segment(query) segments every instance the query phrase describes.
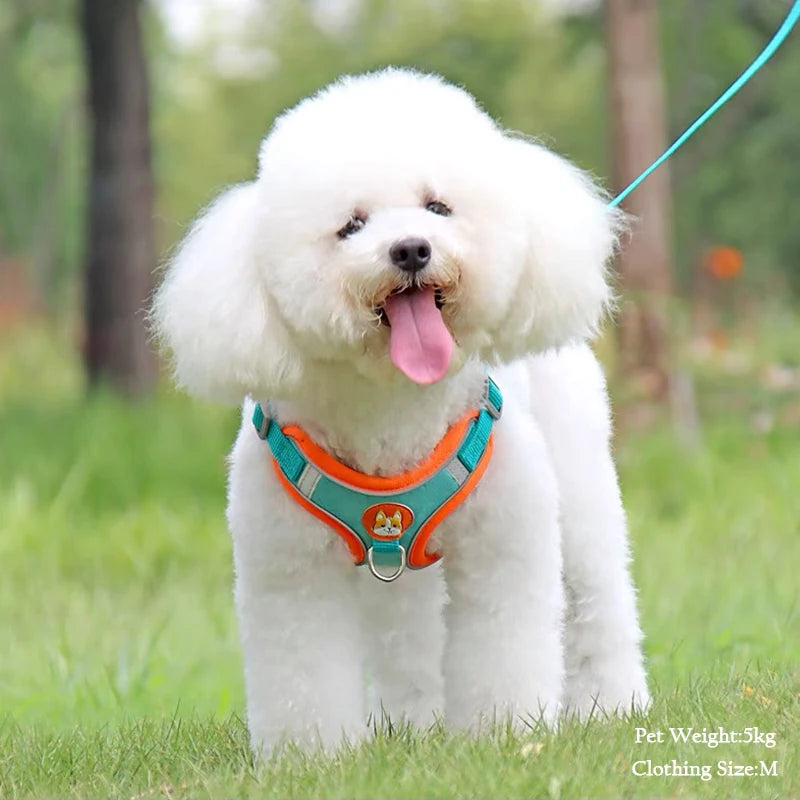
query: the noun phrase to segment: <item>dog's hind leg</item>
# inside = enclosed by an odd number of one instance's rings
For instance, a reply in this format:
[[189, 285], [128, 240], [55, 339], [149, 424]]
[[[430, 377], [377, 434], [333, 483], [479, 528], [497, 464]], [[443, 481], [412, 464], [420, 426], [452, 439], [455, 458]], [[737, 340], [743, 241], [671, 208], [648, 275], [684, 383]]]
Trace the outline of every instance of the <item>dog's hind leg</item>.
[[566, 679], [564, 709], [585, 717], [592, 713], [618, 713], [648, 706], [649, 698], [640, 645], [642, 636], [638, 621], [634, 586], [630, 577], [625, 515], [609, 446], [610, 426], [604, 378], [589, 347], [570, 348], [531, 360], [533, 410], [549, 445], [558, 480], [560, 493], [564, 580], [568, 605], [565, 626]]
[[439, 563], [418, 571], [406, 570], [402, 576], [392, 583], [382, 583], [373, 577], [366, 568], [360, 570], [360, 605], [368, 681], [369, 708], [373, 719], [379, 723], [387, 717], [395, 724], [404, 720], [423, 727], [430, 725], [443, 708], [441, 662], [444, 633], [443, 613], [444, 584]]

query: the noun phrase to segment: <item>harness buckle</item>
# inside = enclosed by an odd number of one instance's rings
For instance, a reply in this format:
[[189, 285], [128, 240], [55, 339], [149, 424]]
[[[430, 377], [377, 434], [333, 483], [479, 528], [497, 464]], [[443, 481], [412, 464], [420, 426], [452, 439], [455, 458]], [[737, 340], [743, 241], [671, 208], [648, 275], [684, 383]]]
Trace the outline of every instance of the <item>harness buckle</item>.
[[400, 556], [400, 565], [393, 574], [386, 575], [378, 571], [375, 565], [373, 555], [373, 547], [370, 547], [367, 552], [367, 562], [372, 575], [382, 581], [387, 583], [392, 582], [398, 578], [403, 572], [407, 563], [406, 548], [402, 545], [398, 544]]

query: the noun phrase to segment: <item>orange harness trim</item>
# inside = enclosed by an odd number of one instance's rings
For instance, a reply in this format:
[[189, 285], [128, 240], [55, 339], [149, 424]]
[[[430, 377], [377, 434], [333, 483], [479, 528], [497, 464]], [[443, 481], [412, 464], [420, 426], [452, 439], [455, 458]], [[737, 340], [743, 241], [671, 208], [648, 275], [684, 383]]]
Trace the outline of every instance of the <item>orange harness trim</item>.
[[[487, 393], [482, 407], [466, 414], [449, 429], [430, 455], [420, 465], [398, 475], [386, 477], [363, 474], [341, 463], [315, 443], [303, 429], [296, 425], [279, 426], [256, 406], [254, 422], [259, 433], [271, 446], [273, 467], [280, 482], [291, 498], [312, 515], [332, 528], [345, 542], [356, 564], [369, 564], [371, 571], [382, 580], [393, 580], [408, 566], [415, 570], [434, 564], [442, 556], [427, 551], [430, 538], [437, 526], [465, 500], [483, 476], [493, 453], [492, 426], [500, 414], [502, 398], [496, 386], [487, 378]], [[375, 563], [394, 566], [395, 573], [390, 576], [376, 570]]]
[[[362, 488], [374, 491], [387, 491], [403, 489], [426, 478], [439, 468], [456, 451], [449, 442], [451, 435], [460, 443], [465, 426], [478, 416], [471, 412], [454, 425], [440, 442], [429, 458], [419, 466], [397, 476], [387, 477], [372, 476], [353, 470], [335, 459], [317, 445], [299, 426], [292, 425], [284, 427], [283, 432], [293, 440], [310, 461], [320, 467], [336, 467], [329, 474], [356, 488]], [[484, 455], [468, 478], [452, 496], [430, 516], [420, 528], [408, 552], [407, 558], [409, 567], [417, 569], [431, 565], [442, 557], [439, 553], [427, 553], [427, 544], [436, 527], [465, 500], [483, 476], [493, 451], [493, 437], [489, 438]], [[357, 565], [364, 564], [366, 557], [366, 547], [361, 538], [337, 518], [307, 499], [284, 474], [276, 460], [271, 458], [275, 473], [288, 494], [307, 511], [327, 524], [343, 538]]]

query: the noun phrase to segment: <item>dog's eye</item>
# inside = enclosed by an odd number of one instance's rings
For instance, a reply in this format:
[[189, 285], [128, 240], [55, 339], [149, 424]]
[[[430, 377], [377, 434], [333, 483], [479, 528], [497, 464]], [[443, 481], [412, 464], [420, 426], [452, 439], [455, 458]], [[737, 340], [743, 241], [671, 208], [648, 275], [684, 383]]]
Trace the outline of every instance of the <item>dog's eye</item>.
[[426, 204], [425, 209], [438, 215], [447, 217], [451, 215], [452, 209], [446, 204], [440, 201], [431, 201]]
[[341, 239], [345, 239], [361, 230], [366, 225], [366, 220], [360, 216], [352, 215], [347, 223], [342, 228], [337, 231], [337, 236]]

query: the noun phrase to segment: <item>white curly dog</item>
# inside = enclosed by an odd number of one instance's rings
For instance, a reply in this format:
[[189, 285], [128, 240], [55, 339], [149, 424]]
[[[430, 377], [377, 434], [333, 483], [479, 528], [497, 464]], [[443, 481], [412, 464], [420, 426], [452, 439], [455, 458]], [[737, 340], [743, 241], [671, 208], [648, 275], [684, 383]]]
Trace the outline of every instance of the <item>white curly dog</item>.
[[[497, 718], [553, 720], [558, 713], [625, 712], [649, 703], [622, 504], [609, 446], [610, 420], [604, 377], [587, 343], [611, 299], [606, 272], [621, 220], [586, 176], [557, 155], [500, 129], [466, 92], [427, 74], [391, 69], [342, 79], [280, 116], [261, 147], [257, 179], [226, 190], [201, 216], [173, 259], [153, 305], [156, 330], [173, 353], [177, 382], [199, 396], [244, 403], [242, 425], [230, 459], [228, 521], [233, 534], [236, 604], [243, 648], [249, 727], [255, 752], [268, 753], [284, 740], [327, 746], [364, 734], [370, 711], [425, 726], [442, 712], [449, 727], [475, 730]], [[416, 543], [398, 538], [414, 517], [428, 514], [425, 497], [441, 512]], [[373, 497], [378, 514], [358, 524], [353, 509], [358, 498]], [[487, 401], [487, 373], [502, 393], [502, 411]], [[466, 436], [474, 436], [472, 456], [464, 458]]]

